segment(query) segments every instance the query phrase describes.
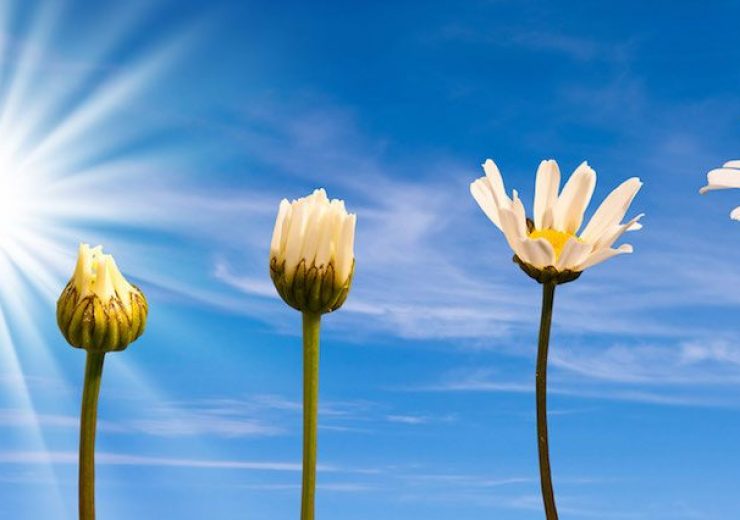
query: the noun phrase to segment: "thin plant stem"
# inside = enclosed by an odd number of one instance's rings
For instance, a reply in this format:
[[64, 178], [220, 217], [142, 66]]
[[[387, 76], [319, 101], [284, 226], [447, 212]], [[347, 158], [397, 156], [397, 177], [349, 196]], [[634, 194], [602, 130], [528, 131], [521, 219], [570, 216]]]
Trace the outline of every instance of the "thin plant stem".
[[542, 310], [538, 346], [536, 372], [536, 401], [537, 431], [540, 475], [542, 495], [547, 520], [557, 520], [558, 516], [552, 482], [549, 455], [546, 400], [548, 351], [552, 317], [554, 296], [556, 284], [552, 282], [543, 283]]
[[98, 400], [102, 376], [105, 353], [89, 352], [87, 354], [81, 411], [79, 455], [79, 520], [95, 520], [95, 443], [97, 416]]
[[319, 389], [319, 357], [320, 315], [306, 312], [303, 315], [303, 351], [304, 359], [303, 370], [304, 374], [303, 389], [303, 468], [302, 487], [301, 520], [314, 520], [317, 452], [318, 395]]

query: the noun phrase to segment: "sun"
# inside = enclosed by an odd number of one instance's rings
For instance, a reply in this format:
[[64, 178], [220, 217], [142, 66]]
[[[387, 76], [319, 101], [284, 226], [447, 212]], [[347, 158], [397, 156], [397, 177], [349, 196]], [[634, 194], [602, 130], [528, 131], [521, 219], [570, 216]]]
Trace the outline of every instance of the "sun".
[[[12, 387], [3, 387], [3, 405], [30, 412], [35, 417], [34, 396], [26, 374], [43, 372], [51, 377], [63, 377], [52, 350], [58, 347], [47, 344], [38, 329], [39, 316], [53, 315], [54, 304], [69, 275], [79, 241], [96, 240], [87, 234], [91, 228], [103, 222], [110, 227], [131, 225], [126, 198], [132, 193], [120, 187], [134, 185], [161, 163], [155, 152], [139, 153], [130, 145], [140, 134], [134, 117], [128, 117], [132, 107], [143, 101], [172, 62], [185, 55], [189, 39], [178, 34], [140, 46], [142, 32], [136, 24], [145, 19], [146, 4], [121, 2], [117, 13], [111, 13], [85, 28], [69, 22], [74, 10], [57, 2], [5, 2], [0, 3], [0, 380], [14, 380]], [[41, 425], [34, 421], [22, 437], [31, 449], [47, 452]], [[64, 509], [53, 469], [49, 464], [45, 475], [56, 490], [48, 504], [50, 519]], [[61, 29], [76, 26], [76, 51], [65, 54], [68, 39], [63, 38]], [[129, 55], [120, 51], [130, 47]], [[88, 54], [80, 57], [79, 48]]]

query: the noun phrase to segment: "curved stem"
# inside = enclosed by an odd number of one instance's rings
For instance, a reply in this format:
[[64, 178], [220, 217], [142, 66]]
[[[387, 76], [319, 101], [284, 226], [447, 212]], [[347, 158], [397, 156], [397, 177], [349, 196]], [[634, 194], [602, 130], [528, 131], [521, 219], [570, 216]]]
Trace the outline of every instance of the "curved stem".
[[97, 415], [98, 399], [101, 381], [105, 353], [88, 352], [87, 356], [82, 401], [80, 432], [79, 459], [79, 520], [95, 520], [95, 442]]
[[542, 495], [547, 520], [557, 520], [558, 518], [552, 482], [549, 455], [546, 400], [548, 351], [554, 299], [555, 283], [550, 282], [543, 284], [543, 294], [541, 319], [538, 346], [536, 373], [536, 389], [537, 429], [540, 475]]
[[316, 475], [318, 406], [319, 374], [319, 337], [321, 316], [319, 314], [303, 313], [303, 347], [304, 361], [303, 370], [304, 374], [303, 389], [303, 468], [302, 487], [301, 520], [314, 520]]

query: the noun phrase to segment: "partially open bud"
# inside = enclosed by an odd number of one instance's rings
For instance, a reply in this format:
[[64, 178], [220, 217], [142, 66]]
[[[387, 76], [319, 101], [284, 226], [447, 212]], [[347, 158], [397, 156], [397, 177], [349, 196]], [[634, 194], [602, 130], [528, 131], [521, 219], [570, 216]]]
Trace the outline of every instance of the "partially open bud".
[[102, 246], [91, 248], [86, 244], [81, 244], [77, 263], [74, 273], [57, 302], [57, 323], [66, 340], [75, 347], [97, 352], [106, 352], [123, 350], [144, 332], [148, 309], [146, 298], [138, 288], [127, 282], [119, 270], [112, 256], [103, 253]]
[[340, 200], [328, 200], [325, 190], [321, 189], [306, 197], [290, 202], [286, 200], [281, 201], [272, 239], [270, 253], [270, 274], [278, 292], [285, 302], [297, 310], [319, 314], [330, 312], [339, 308], [346, 300], [351, 284], [354, 268], [354, 242], [356, 215], [346, 213], [344, 202]]

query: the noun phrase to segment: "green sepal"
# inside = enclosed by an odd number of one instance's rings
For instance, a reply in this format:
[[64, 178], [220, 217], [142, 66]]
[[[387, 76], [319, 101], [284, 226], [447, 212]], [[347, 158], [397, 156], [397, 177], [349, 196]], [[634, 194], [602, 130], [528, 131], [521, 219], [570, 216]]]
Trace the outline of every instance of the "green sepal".
[[293, 306], [297, 309], [301, 310], [305, 308], [306, 288], [306, 270], [305, 261], [302, 260], [298, 265], [295, 272], [292, 285], [293, 291], [292, 299], [293, 301]]
[[560, 271], [553, 266], [549, 266], [544, 268], [538, 268], [521, 260], [516, 254], [513, 259], [525, 273], [533, 279], [542, 284], [549, 283], [554, 283], [560, 285], [571, 282], [579, 278], [583, 271], [566, 270]]
[[326, 266], [306, 265], [305, 259], [301, 261], [296, 268], [292, 280], [289, 280], [285, 273], [285, 262], [279, 262], [274, 256], [270, 261], [270, 276], [280, 297], [290, 306], [300, 311], [321, 314], [331, 312], [341, 307], [348, 295], [354, 274], [354, 261], [349, 275], [346, 281], [342, 284], [336, 280], [334, 264], [330, 263]]
[[309, 291], [307, 301], [307, 309], [311, 312], [318, 313], [321, 309], [321, 296], [322, 280], [320, 279], [323, 274], [316, 266], [312, 266], [309, 270], [308, 278], [309, 282]]
[[144, 295], [138, 288], [131, 295], [131, 306], [128, 312], [118, 297], [113, 297], [107, 303], [102, 301], [94, 294], [78, 300], [76, 290], [69, 284], [57, 302], [57, 322], [61, 332], [70, 345], [93, 352], [107, 352], [124, 350], [132, 342], [142, 335], [145, 329], [148, 312], [148, 304]]
[[92, 301], [92, 342], [93, 350], [98, 351], [102, 349], [107, 330], [107, 322], [108, 320], [102, 304], [99, 298], [94, 297]]
[[139, 307], [133, 299], [133, 295], [131, 295], [132, 301], [129, 302], [131, 315], [130, 323], [128, 329], [128, 339], [127, 343], [134, 341], [138, 336], [138, 332], [141, 325], [141, 321], [142, 319]]
[[331, 309], [330, 303], [336, 296], [334, 288], [335, 286], [335, 281], [334, 268], [333, 264], [329, 264], [324, 271], [321, 283], [321, 304], [322, 308]]

